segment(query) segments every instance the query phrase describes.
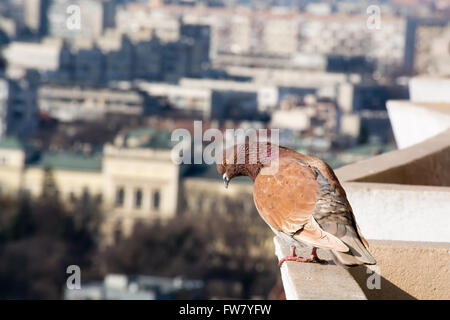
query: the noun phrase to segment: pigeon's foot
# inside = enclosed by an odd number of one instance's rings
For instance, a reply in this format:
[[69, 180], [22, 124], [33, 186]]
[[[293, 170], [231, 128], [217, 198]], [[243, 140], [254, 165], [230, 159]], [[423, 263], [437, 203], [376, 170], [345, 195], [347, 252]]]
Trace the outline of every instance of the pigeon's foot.
[[295, 252], [296, 248], [295, 246], [291, 246], [290, 248], [291, 252], [290, 255], [283, 258], [279, 261], [278, 266], [281, 267], [284, 262], [287, 261], [297, 261], [298, 258], [301, 258], [297, 256]]
[[317, 248], [314, 247], [311, 253], [308, 257], [303, 258], [296, 255], [295, 250], [295, 246], [291, 246], [291, 253], [290, 255], [283, 258], [279, 261], [278, 266], [281, 267], [284, 262], [287, 261], [293, 261], [307, 263], [317, 263], [324, 264], [328, 262], [325, 260], [320, 259], [317, 254]]
[[299, 257], [297, 260], [299, 262], [312, 262], [316, 263], [325, 264], [327, 263], [327, 261], [319, 258], [317, 254], [317, 248], [314, 247], [312, 250], [312, 252], [308, 257], [304, 258]]
[[279, 261], [278, 265], [280, 268], [285, 261], [298, 261], [297, 259], [301, 257], [295, 256], [290, 255], [292, 256], [287, 256], [283, 258]]

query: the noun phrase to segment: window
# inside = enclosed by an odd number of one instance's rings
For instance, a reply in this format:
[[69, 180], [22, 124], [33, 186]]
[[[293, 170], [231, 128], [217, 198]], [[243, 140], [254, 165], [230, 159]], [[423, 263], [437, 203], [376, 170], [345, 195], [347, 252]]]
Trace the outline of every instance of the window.
[[115, 201], [116, 207], [122, 207], [124, 204], [124, 200], [125, 192], [123, 187], [118, 187], [116, 193], [116, 199]]
[[137, 208], [141, 208], [142, 206], [142, 191], [141, 189], [137, 189], [135, 193], [135, 207]]
[[157, 189], [157, 191], [154, 191], [153, 196], [153, 209], [155, 210], [159, 210], [160, 204], [160, 193]]
[[85, 202], [88, 198], [89, 200], [89, 191], [88, 187], [83, 187], [82, 192], [82, 198]]

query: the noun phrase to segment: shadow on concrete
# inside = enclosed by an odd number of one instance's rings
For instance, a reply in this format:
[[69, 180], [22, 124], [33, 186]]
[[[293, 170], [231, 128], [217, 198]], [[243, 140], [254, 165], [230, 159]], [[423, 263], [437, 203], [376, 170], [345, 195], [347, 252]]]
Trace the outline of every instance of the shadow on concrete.
[[367, 280], [373, 272], [373, 271], [368, 272], [368, 268], [365, 266], [359, 266], [357, 267], [349, 268], [348, 271], [356, 281], [366, 296], [368, 300], [417, 300], [417, 299], [391, 282], [385, 278], [381, 276], [381, 289], [369, 289], [367, 285]]

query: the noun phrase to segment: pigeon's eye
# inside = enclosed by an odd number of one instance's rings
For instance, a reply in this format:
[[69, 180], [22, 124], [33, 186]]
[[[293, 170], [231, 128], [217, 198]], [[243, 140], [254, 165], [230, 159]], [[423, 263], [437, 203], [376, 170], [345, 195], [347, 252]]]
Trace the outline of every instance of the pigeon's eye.
[[223, 166], [226, 167], [228, 165], [225, 159], [223, 162]]

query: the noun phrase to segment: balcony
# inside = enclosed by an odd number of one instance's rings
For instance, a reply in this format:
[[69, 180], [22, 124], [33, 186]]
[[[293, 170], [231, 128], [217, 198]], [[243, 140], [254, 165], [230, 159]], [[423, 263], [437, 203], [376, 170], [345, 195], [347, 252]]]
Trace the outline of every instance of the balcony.
[[[330, 261], [327, 265], [286, 262], [280, 270], [287, 299], [450, 299], [450, 170], [450, 103], [428, 103], [405, 101], [390, 101], [387, 106], [396, 140], [400, 149], [349, 165], [335, 171], [344, 186], [362, 232], [369, 241], [371, 252], [377, 260], [377, 266], [363, 266], [347, 269], [334, 265], [328, 252], [319, 249], [318, 253], [320, 257]], [[280, 258], [289, 254], [289, 247], [279, 239], [275, 238], [276, 255]], [[309, 255], [309, 249], [305, 249], [300, 255]]]

